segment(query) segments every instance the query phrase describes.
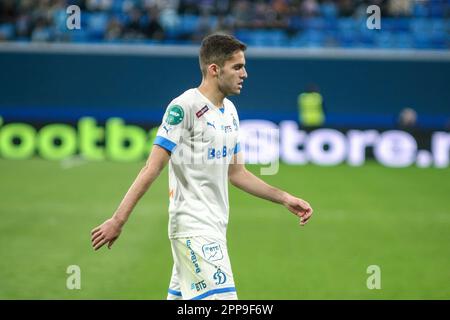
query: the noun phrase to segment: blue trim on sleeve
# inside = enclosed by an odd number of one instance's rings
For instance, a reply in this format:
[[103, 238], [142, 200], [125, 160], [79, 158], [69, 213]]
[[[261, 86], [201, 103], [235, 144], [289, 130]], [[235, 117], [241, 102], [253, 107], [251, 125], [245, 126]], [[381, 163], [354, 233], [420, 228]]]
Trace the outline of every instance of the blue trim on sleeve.
[[222, 113], [223, 114], [224, 114], [225, 108], [223, 107], [224, 108], [219, 108], [219, 109]]
[[159, 145], [170, 152], [174, 151], [173, 150], [176, 146], [177, 145], [168, 139], [161, 136], [157, 136], [155, 139], [153, 144]]
[[211, 295], [216, 294], [231, 292], [236, 292], [236, 288], [234, 287], [226, 287], [228, 288], [223, 288], [215, 289], [208, 291], [202, 294], [191, 299], [192, 300], [200, 300]]
[[234, 154], [238, 154], [236, 153], [240, 152], [241, 149], [240, 142], [238, 142], [235, 147], [234, 150]]
[[173, 294], [171, 295], [180, 296], [181, 298], [182, 294], [180, 291], [176, 291], [169, 288], [168, 291], [168, 293]]

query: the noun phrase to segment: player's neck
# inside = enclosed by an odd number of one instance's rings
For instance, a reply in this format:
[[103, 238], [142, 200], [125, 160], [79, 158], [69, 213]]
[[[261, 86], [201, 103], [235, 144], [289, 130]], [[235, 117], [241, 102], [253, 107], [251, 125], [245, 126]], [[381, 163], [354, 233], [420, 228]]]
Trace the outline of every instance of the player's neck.
[[215, 107], [222, 108], [223, 106], [223, 101], [225, 97], [223, 93], [218, 90], [218, 88], [205, 81], [202, 81], [202, 82], [198, 88], [197, 88], [200, 92], [203, 95], [212, 103], [213, 103]]

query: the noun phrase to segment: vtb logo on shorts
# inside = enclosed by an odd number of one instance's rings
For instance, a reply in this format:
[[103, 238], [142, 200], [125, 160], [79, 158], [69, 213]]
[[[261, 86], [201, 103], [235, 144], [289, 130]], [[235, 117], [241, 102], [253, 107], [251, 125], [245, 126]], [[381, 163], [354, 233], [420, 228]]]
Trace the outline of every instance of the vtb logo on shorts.
[[191, 286], [191, 290], [197, 289], [196, 290], [197, 292], [202, 291], [200, 290], [206, 289], [207, 285], [204, 280], [201, 281], [196, 283], [192, 283]]
[[214, 243], [207, 244], [202, 247], [204, 257], [209, 261], [215, 261], [223, 259], [223, 254], [221, 249], [220, 244], [214, 242]]

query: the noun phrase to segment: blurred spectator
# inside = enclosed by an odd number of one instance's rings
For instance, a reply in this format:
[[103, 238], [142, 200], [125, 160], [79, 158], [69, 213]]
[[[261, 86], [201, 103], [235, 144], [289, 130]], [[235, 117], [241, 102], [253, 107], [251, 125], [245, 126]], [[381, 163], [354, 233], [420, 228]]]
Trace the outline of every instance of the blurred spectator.
[[113, 2], [113, 0], [86, 0], [86, 8], [90, 11], [108, 11], [111, 9]]
[[4, 0], [0, 1], [0, 23], [14, 23], [18, 14], [17, 7], [15, 1], [16, 0]]
[[212, 17], [209, 9], [203, 9], [198, 21], [195, 29], [193, 33], [191, 38], [194, 42], [199, 43], [200, 43], [202, 39], [205, 35], [209, 34], [214, 27], [212, 21]]
[[307, 86], [306, 91], [298, 95], [298, 100], [299, 122], [302, 127], [318, 127], [323, 125], [325, 121], [325, 113], [323, 103], [323, 98], [317, 85], [312, 83]]
[[261, 1], [260, 1], [255, 4], [254, 4], [252, 21], [251, 22], [251, 26], [254, 28], [267, 28], [273, 18], [273, 15], [271, 14], [273, 11], [269, 12], [267, 4]]
[[273, 0], [272, 2], [271, 0], [272, 8], [278, 16], [282, 16], [288, 14], [289, 12], [289, 8], [288, 1], [286, 0]]
[[172, 30], [176, 29], [180, 22], [180, 19], [175, 9], [170, 7], [166, 7], [160, 11], [160, 17], [159, 21], [161, 25], [164, 30]]
[[348, 17], [352, 16], [355, 10], [356, 4], [351, 1], [353, 0], [338, 0], [339, 15], [343, 17]]
[[334, 19], [337, 17], [338, 13], [338, 9], [336, 3], [332, 0], [323, 0], [321, 4], [321, 12], [324, 18], [329, 19]]
[[316, 0], [304, 0], [301, 5], [301, 11], [303, 16], [306, 17], [313, 17], [319, 15], [319, 6]]
[[42, 16], [41, 16], [36, 19], [36, 20], [34, 28], [31, 34], [31, 40], [34, 41], [39, 42], [43, 42], [50, 41], [51, 39], [51, 32], [49, 26], [49, 24], [46, 18]]
[[232, 34], [234, 30], [233, 29], [233, 24], [234, 26], [233, 19], [229, 16], [219, 15], [221, 16], [218, 16], [217, 24], [216, 25], [214, 29], [213, 27], [212, 33]]
[[199, 15], [200, 13], [200, 9], [197, 3], [197, 0], [180, 0], [178, 11], [179, 14], [182, 15], [186, 14]]
[[157, 8], [151, 8], [147, 10], [148, 20], [148, 24], [145, 28], [145, 34], [147, 38], [155, 40], [163, 40], [164, 38], [164, 31], [160, 23], [159, 22], [159, 12]]
[[231, 7], [231, 0], [215, 0], [215, 14], [218, 16], [223, 16], [229, 14]]
[[31, 38], [31, 36], [33, 25], [33, 21], [32, 17], [30, 13], [32, 11], [33, 5], [32, 0], [22, 1], [18, 4], [18, 8], [19, 16], [15, 23], [15, 29], [16, 35], [19, 39], [24, 38]]
[[403, 108], [399, 114], [398, 120], [398, 124], [400, 128], [405, 130], [414, 128], [417, 124], [417, 114], [415, 110], [411, 108]]
[[123, 34], [123, 38], [130, 40], [137, 39], [141, 39], [145, 38], [143, 27], [142, 18], [142, 14], [140, 10], [139, 10], [135, 7], [134, 7], [129, 11], [128, 16], [128, 21], [125, 26], [124, 29]]
[[120, 21], [116, 18], [112, 18], [108, 23], [108, 25], [104, 36], [105, 40], [112, 41], [118, 40], [122, 37], [123, 27]]
[[411, 14], [413, 6], [413, 1], [409, 0], [397, 0], [395, 1], [390, 1], [388, 7], [389, 12], [391, 16], [400, 17], [408, 16]]
[[246, 0], [239, 0], [237, 1], [236, 1], [234, 6], [232, 10], [232, 14], [235, 20], [235, 27], [238, 28], [246, 28], [250, 27], [250, 22], [252, 21], [253, 17], [253, 12], [252, 7], [250, 2]]

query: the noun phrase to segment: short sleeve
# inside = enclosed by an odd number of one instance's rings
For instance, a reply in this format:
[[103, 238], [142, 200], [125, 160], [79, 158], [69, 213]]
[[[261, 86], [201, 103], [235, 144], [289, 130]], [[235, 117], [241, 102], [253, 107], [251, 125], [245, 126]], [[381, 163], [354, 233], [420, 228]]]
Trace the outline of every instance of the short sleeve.
[[176, 103], [171, 103], [167, 108], [153, 144], [158, 145], [163, 148], [172, 153], [180, 142], [181, 139], [188, 129], [189, 125], [189, 111], [186, 107]]
[[237, 113], [236, 111], [233, 115], [233, 126], [236, 132], [237, 132], [237, 136], [236, 143], [234, 149], [234, 154], [236, 154], [240, 152], [241, 151], [240, 138], [240, 127], [239, 118]]
[[234, 154], [236, 154], [240, 152], [241, 150], [240, 142], [238, 141], [235, 146], [234, 150]]

